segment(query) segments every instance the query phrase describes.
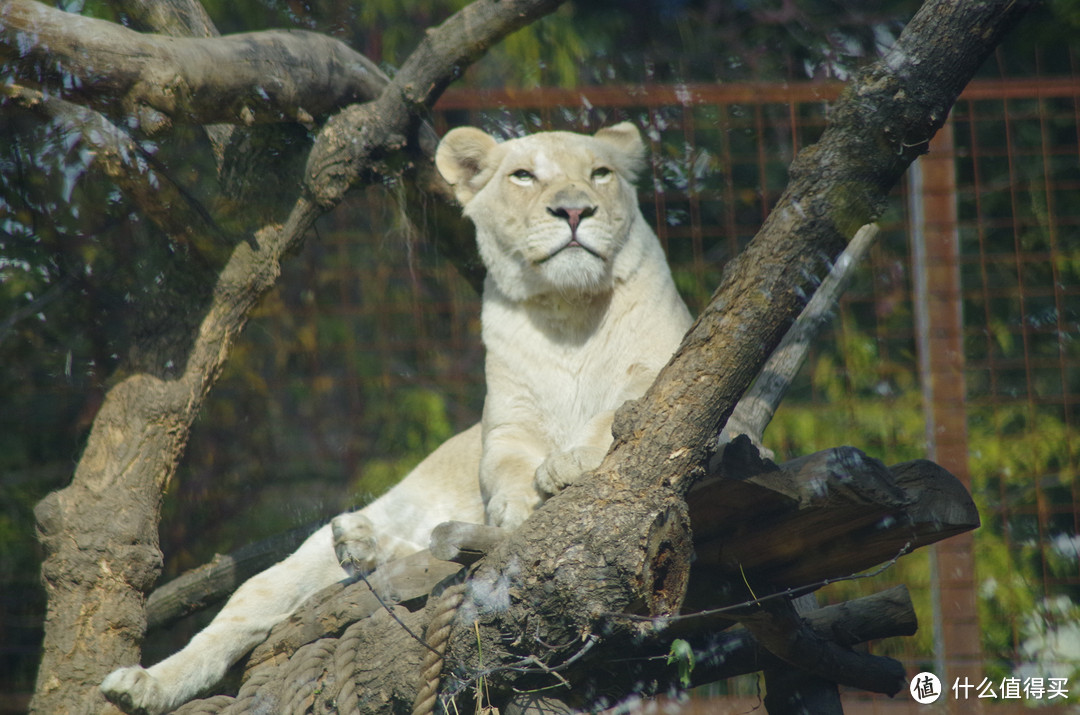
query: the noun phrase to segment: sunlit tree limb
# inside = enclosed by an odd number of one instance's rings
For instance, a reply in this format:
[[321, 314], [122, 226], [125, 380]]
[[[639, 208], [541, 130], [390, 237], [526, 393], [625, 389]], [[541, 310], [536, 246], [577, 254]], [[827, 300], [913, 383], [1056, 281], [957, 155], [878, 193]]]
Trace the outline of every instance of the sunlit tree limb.
[[250, 124], [289, 121], [310, 122], [344, 106], [376, 97], [388, 80], [375, 64], [340, 41], [326, 35], [303, 31], [267, 31], [211, 38], [179, 37], [139, 33], [117, 24], [56, 10], [34, 0], [10, 0], [0, 11], [0, 61], [11, 63], [20, 82], [46, 88], [67, 100], [92, 107], [108, 115], [133, 120], [149, 135], [177, 123], [210, 124], [217, 123]]
[[325, 208], [334, 206], [365, 171], [377, 170], [390, 151], [402, 148], [417, 134], [419, 113], [431, 107], [445, 88], [490, 47], [508, 34], [555, 10], [564, 0], [477, 0], [456, 13], [438, 27], [430, 29], [416, 50], [411, 54], [376, 100], [366, 105], [352, 105], [330, 119], [322, 129], [311, 152], [305, 177], [308, 199]]
[[110, 4], [130, 18], [137, 29], [177, 37], [215, 37], [221, 35], [203, 6], [196, 0], [110, 0]]

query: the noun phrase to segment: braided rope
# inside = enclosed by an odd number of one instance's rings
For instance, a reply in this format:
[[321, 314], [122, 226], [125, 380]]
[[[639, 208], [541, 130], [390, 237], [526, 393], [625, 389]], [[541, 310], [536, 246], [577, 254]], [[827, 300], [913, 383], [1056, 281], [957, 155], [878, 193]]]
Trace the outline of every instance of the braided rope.
[[337, 691], [335, 699], [338, 709], [338, 715], [360, 715], [360, 699], [357, 694], [355, 675], [357, 662], [361, 656], [359, 651], [360, 637], [362, 632], [361, 621], [354, 624], [347, 629], [339, 639], [337, 650], [334, 657], [335, 671], [337, 675], [336, 687]]
[[[250, 715], [257, 712], [265, 712], [268, 705], [278, 712], [309, 713], [316, 700], [329, 696], [339, 709], [339, 715], [359, 715], [360, 705], [355, 688], [355, 663], [360, 645], [363, 621], [355, 622], [337, 638], [324, 638], [305, 645], [283, 662], [262, 664], [251, 671], [235, 697], [219, 696], [187, 703], [178, 710], [177, 715]], [[421, 665], [421, 686], [414, 700], [412, 715], [432, 715], [436, 708], [444, 658], [457, 611], [464, 599], [466, 584], [449, 585], [434, 604], [432, 617], [424, 632], [425, 651]]]
[[314, 700], [314, 694], [320, 690], [326, 674], [332, 671], [331, 665], [339, 640], [332, 638], [325, 638], [304, 646], [294, 657], [289, 660], [284, 672], [284, 677], [277, 687], [281, 690], [280, 701], [283, 705], [282, 713], [307, 713]]
[[421, 686], [418, 691], [413, 706], [412, 715], [433, 715], [436, 705], [445, 653], [457, 611], [464, 599], [466, 584], [457, 584], [447, 588], [442, 594], [436, 607], [435, 612], [425, 631], [425, 639], [430, 649], [425, 652], [421, 673]]
[[233, 697], [222, 695], [218, 695], [213, 697], [205, 699], [190, 702], [173, 711], [175, 715], [217, 715], [224, 712], [234, 701]]
[[264, 688], [272, 686], [276, 675], [280, 672], [280, 665], [272, 665], [268, 663], [260, 667], [255, 668], [241, 686], [233, 704], [223, 715], [241, 715], [254, 711], [257, 700], [261, 695]]

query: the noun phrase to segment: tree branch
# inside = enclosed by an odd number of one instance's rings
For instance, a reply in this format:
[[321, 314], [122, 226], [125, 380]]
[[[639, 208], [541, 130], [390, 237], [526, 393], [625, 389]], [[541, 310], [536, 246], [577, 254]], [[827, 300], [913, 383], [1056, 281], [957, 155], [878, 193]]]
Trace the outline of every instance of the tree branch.
[[244, 581], [271, 566], [296, 549], [320, 525], [312, 524], [239, 548], [234, 553], [216, 555], [212, 561], [185, 573], [153, 591], [146, 600], [147, 628], [164, 627], [189, 614], [222, 600], [234, 591]]
[[[840, 297], [846, 290], [854, 275], [855, 270], [877, 238], [880, 228], [875, 224], [867, 224], [856, 233], [815, 292], [795, 323], [785, 334], [780, 343], [770, 356], [752, 385], [738, 402], [725, 428], [729, 431], [733, 424], [746, 431], [755, 444], [759, 442], [788, 388], [804, 362], [811, 343], [831, 317]], [[732, 440], [737, 434], [727, 434]]]
[[173, 37], [140, 33], [113, 23], [60, 11], [31, 0], [10, 0], [2, 10], [0, 29], [0, 61], [12, 63], [21, 82], [48, 88], [68, 101], [92, 107], [107, 115], [134, 119], [145, 133], [152, 134], [178, 123], [210, 124], [221, 123], [244, 124], [291, 121], [307, 124], [353, 102], [369, 100], [377, 96], [388, 80], [375, 64], [333, 37], [306, 31], [268, 31], [211, 38]]
[[355, 184], [365, 172], [374, 169], [385, 160], [389, 151], [404, 147], [409, 138], [415, 137], [418, 113], [431, 107], [444, 89], [491, 46], [508, 34], [551, 12], [565, 0], [475, 0], [438, 27], [430, 29], [424, 39], [395, 75], [391, 83], [374, 102], [364, 105], [352, 105], [331, 118], [322, 129], [309, 158], [305, 180], [308, 199], [325, 208], [336, 206], [348, 188]]
[[195, 0], [112, 0], [110, 3], [132, 19], [134, 25], [142, 30], [177, 37], [215, 37], [221, 36], [202, 4]]

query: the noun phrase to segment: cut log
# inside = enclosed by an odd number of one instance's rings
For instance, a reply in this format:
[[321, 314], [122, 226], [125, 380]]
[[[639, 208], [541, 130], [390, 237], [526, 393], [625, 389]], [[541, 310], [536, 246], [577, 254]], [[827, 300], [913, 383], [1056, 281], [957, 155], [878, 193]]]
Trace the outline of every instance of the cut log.
[[[837, 683], [798, 667], [779, 666], [767, 668], [763, 671], [766, 693], [764, 701], [768, 715], [803, 715], [810, 712], [816, 715], [843, 715], [843, 708]], [[819, 608], [816, 595], [809, 593], [793, 600], [793, 604], [796, 614], [803, 617]]]
[[[799, 617], [790, 601], [782, 600], [771, 602], [740, 618], [744, 626], [768, 651], [799, 670], [822, 679], [872, 692], [882, 693], [892, 696], [901, 690], [906, 683], [903, 665], [891, 658], [861, 653], [840, 646], [829, 638], [819, 636]], [[777, 701], [777, 714], [793, 712], [790, 703]], [[767, 703], [768, 711], [773, 714], [773, 707]]]
[[[618, 692], [621, 687], [633, 687], [634, 683], [653, 682], [656, 692], [664, 692], [677, 679], [674, 670], [670, 673], [671, 683], [656, 680], [658, 671], [652, 661], [667, 653], [673, 640], [678, 637], [689, 642], [694, 652], [696, 664], [691, 673], [691, 686], [696, 687], [765, 669], [791, 668], [790, 664], [770, 652], [746, 627], [737, 626], [718, 632], [723, 625], [715, 616], [694, 615], [673, 620], [665, 630], [644, 633], [632, 649], [635, 657], [623, 658], [613, 654], [630, 652], [630, 648], [601, 643], [577, 668], [562, 672], [578, 694], [608, 690]], [[832, 642], [840, 650], [873, 640], [915, 634], [917, 621], [907, 588], [901, 585], [878, 593], [811, 611], [804, 615], [804, 636]], [[577, 702], [582, 707], [588, 707], [588, 702]]]

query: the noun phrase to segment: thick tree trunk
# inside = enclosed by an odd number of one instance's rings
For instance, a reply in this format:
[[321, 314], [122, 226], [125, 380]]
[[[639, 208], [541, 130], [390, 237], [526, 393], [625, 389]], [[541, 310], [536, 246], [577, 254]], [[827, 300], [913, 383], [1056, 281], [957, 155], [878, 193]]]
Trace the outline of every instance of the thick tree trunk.
[[116, 664], [138, 661], [138, 644], [145, 626], [143, 596], [153, 584], [160, 567], [157, 534], [161, 496], [176, 467], [193, 420], [208, 389], [220, 371], [233, 340], [260, 296], [272, 285], [278, 274], [279, 260], [289, 245], [278, 230], [266, 229], [238, 247], [220, 275], [189, 350], [175, 349], [172, 343], [186, 344], [192, 337], [183, 330], [191, 324], [181, 320], [180, 331], [145, 345], [130, 368], [132, 374], [110, 390], [95, 421], [71, 485], [44, 498], [35, 511], [41, 539], [47, 555], [42, 570], [48, 601], [45, 643], [32, 710], [52, 714], [93, 712], [101, 704], [100, 696], [86, 685], [100, 681]]

